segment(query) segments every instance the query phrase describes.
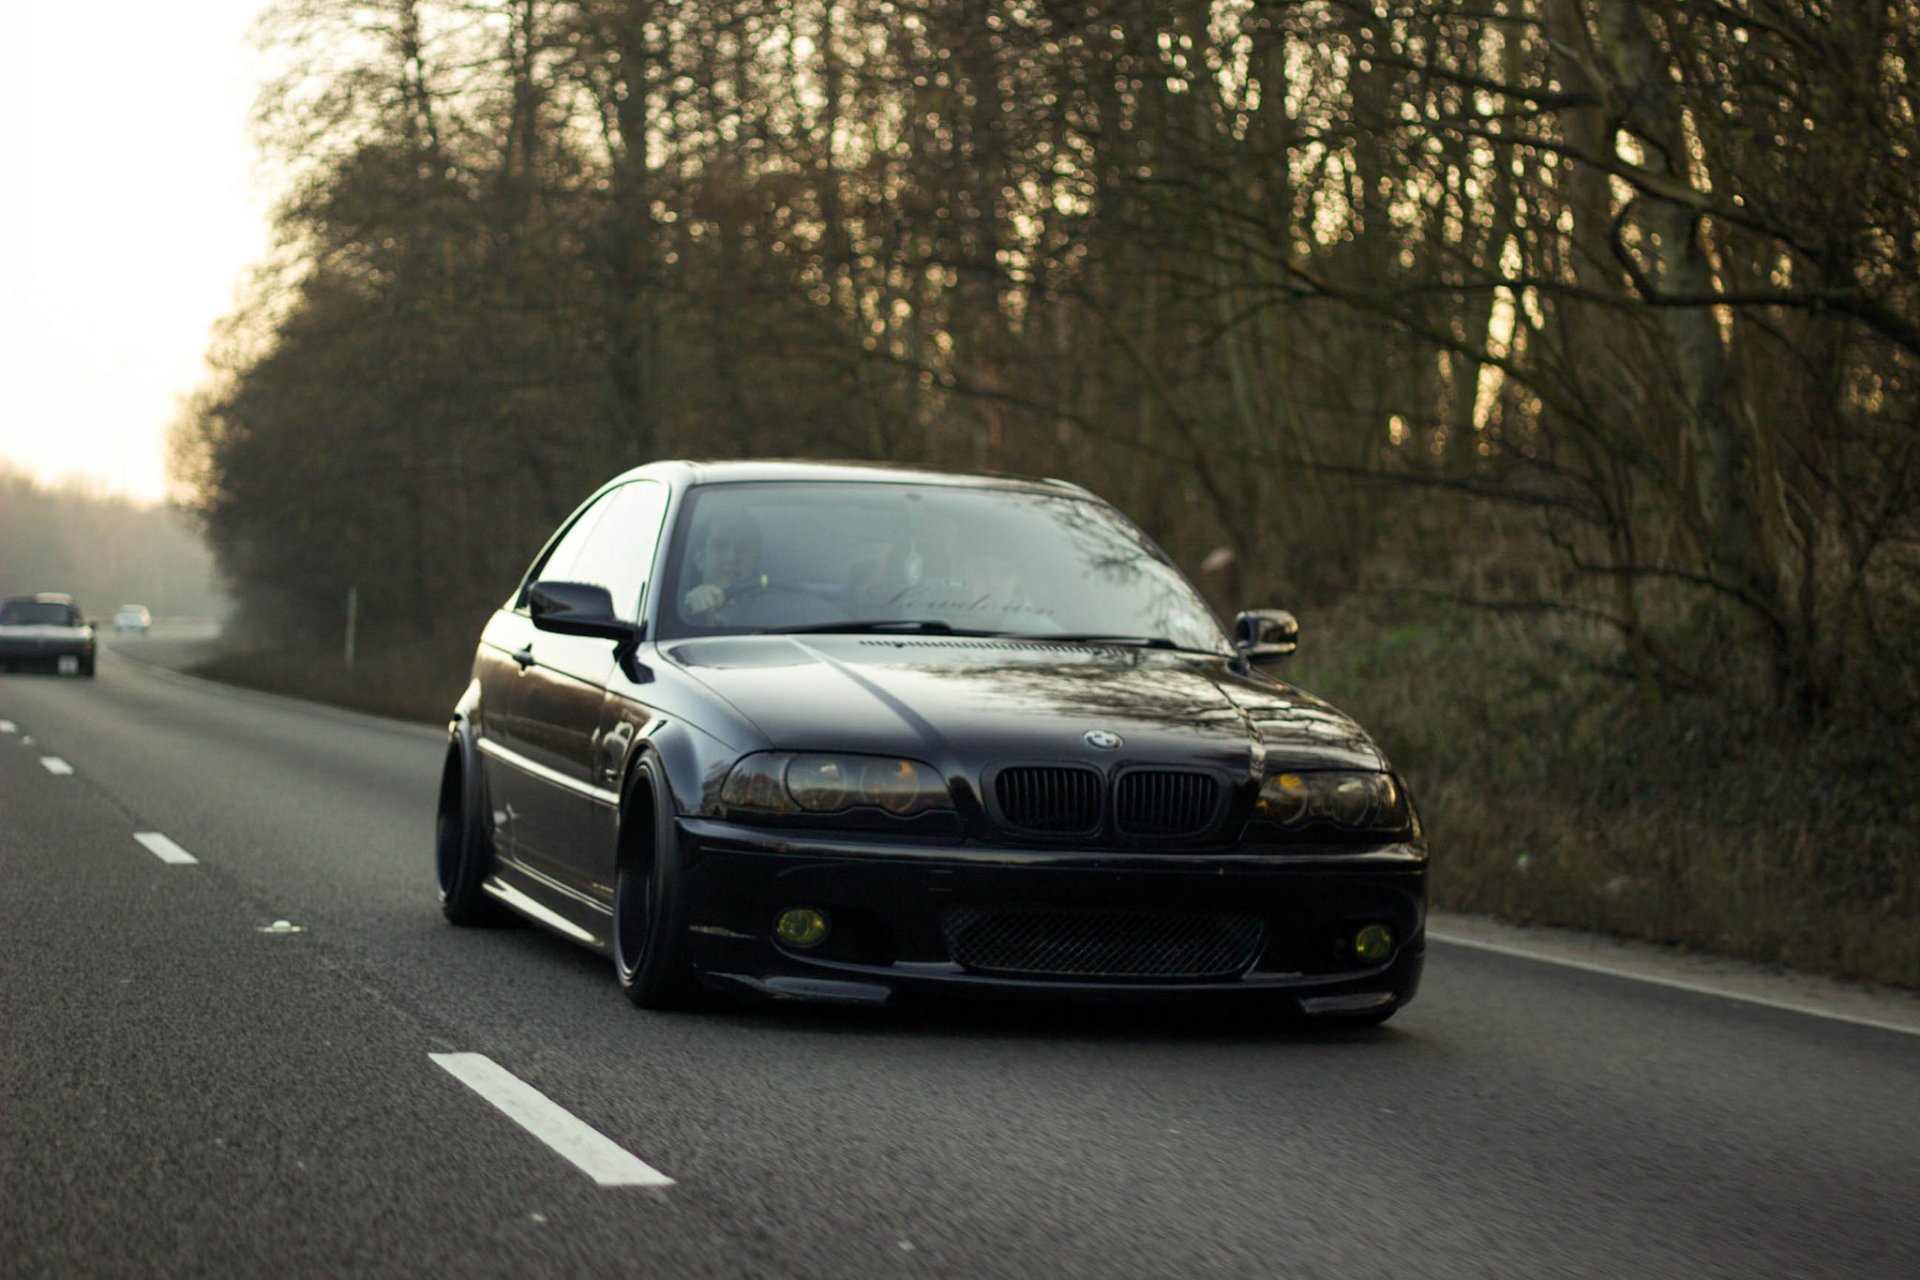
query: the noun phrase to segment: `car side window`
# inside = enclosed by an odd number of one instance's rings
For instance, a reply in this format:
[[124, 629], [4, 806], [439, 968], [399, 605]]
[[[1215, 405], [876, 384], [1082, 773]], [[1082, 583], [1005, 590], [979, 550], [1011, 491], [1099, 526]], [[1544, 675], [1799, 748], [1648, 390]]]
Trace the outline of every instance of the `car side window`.
[[574, 575], [575, 566], [594, 528], [605, 515], [611, 502], [620, 491], [616, 490], [599, 498], [569, 526], [560, 540], [533, 572], [529, 574], [514, 602], [516, 608], [525, 609], [527, 602], [527, 590], [534, 581], [583, 581]]
[[598, 505], [601, 515], [585, 538], [578, 555], [569, 567], [570, 580], [604, 586], [610, 591], [616, 615], [629, 621], [638, 619], [655, 558], [668, 499], [668, 487], [655, 481], [639, 480], [613, 491]]

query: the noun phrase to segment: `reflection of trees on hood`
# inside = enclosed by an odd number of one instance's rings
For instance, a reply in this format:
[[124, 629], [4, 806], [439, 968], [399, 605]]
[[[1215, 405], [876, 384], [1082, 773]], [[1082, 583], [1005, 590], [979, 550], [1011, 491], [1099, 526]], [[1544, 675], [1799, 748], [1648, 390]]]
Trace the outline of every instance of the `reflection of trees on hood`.
[[[1031, 663], [962, 665], [904, 662], [899, 667], [934, 678], [944, 684], [969, 688], [980, 705], [1002, 705], [1013, 711], [1089, 718], [1115, 717], [1204, 733], [1250, 724], [1264, 736], [1304, 737], [1337, 748], [1371, 753], [1374, 744], [1356, 722], [1326, 702], [1295, 690], [1239, 688], [1223, 666], [1176, 658], [1146, 650], [1094, 648], [1086, 651], [1098, 657], [1055, 666], [1038, 659]], [[922, 642], [906, 642], [899, 652], [909, 654]], [[977, 652], [990, 653], [990, 641]]]

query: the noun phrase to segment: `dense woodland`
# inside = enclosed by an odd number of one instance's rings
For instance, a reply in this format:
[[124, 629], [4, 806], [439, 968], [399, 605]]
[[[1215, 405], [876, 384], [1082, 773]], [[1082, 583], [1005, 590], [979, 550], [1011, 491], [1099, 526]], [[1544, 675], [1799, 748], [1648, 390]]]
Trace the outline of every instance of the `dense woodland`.
[[[658, 456], [789, 455], [874, 458], [1072, 477], [1122, 505], [1174, 552], [1218, 606], [1291, 605], [1308, 627], [1299, 676], [1368, 714], [1466, 854], [1444, 895], [1464, 904], [1623, 927], [1920, 983], [1920, 791], [1909, 777], [1920, 694], [1920, 4], [1912, 0], [1299, 0], [288, 0], [260, 28], [274, 79], [259, 104], [260, 138], [284, 182], [279, 245], [213, 353], [220, 372], [176, 430], [177, 463], [259, 636], [337, 636], [340, 593], [358, 586], [367, 651], [464, 657], [481, 620], [560, 516], [610, 473]], [[1728, 903], [1806, 904], [1832, 910], [1817, 929], [1727, 922]]]

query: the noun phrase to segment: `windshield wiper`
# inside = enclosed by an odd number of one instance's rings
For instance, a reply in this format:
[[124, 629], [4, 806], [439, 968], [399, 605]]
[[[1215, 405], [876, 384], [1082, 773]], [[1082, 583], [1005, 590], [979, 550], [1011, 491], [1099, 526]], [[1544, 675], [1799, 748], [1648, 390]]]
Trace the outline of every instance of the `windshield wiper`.
[[998, 637], [1009, 634], [998, 630], [959, 628], [945, 621], [936, 619], [875, 619], [871, 620], [847, 620], [767, 629], [764, 634], [849, 633], [877, 633], [900, 632], [912, 634], [947, 635], [970, 637]]
[[1182, 645], [1164, 636], [1133, 635], [1121, 633], [1088, 633], [1022, 633], [1009, 637], [1025, 640], [1071, 643], [1093, 643], [1194, 653], [1214, 654], [1213, 650], [1199, 649]]
[[1100, 643], [1160, 649], [1174, 649], [1179, 648], [1169, 637], [1087, 632], [1083, 633], [1033, 633], [1021, 636], [1022, 639], [1044, 640], [1077, 643]]

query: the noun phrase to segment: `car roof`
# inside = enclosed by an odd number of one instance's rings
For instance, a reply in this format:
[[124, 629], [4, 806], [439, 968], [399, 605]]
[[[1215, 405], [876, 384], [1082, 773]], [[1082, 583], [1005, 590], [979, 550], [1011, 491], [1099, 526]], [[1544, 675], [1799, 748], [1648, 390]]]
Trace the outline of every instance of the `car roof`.
[[991, 488], [1094, 496], [1082, 486], [1055, 479], [1038, 479], [986, 471], [948, 472], [904, 464], [851, 461], [824, 461], [792, 459], [697, 460], [681, 459], [655, 462], [631, 470], [615, 478], [612, 484], [641, 477], [665, 480], [680, 487], [722, 483], [764, 482], [911, 483], [958, 487]]
[[21, 603], [63, 604], [71, 606], [74, 602], [72, 596], [66, 593], [43, 592], [35, 594], [7, 597], [3, 603], [12, 604]]

